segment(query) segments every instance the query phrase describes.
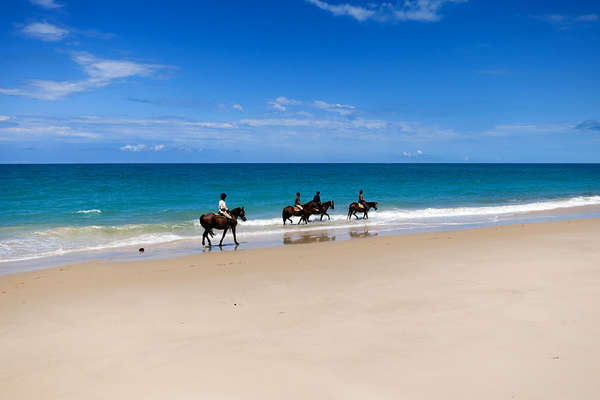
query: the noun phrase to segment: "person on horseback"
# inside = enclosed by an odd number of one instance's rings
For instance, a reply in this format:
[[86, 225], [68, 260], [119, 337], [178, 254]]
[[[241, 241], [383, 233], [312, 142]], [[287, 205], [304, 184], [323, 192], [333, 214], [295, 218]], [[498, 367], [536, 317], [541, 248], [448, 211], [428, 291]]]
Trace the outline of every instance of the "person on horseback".
[[316, 205], [318, 210], [321, 210], [322, 206], [320, 196], [320, 191], [317, 191], [314, 197], [313, 196], [313, 201]]
[[363, 207], [366, 209], [368, 209], [368, 205], [364, 198], [363, 194], [363, 190], [361, 189], [359, 192], [359, 198], [358, 203]]
[[321, 204], [320, 193], [318, 190], [313, 198], [313, 201], [316, 203]]
[[227, 196], [225, 193], [221, 193], [220, 198], [222, 199], [219, 201], [218, 210], [218, 214], [225, 217], [231, 221], [232, 217], [229, 212], [229, 210], [226, 204], [225, 200]]
[[303, 207], [300, 198], [300, 192], [297, 192], [296, 194], [296, 198], [294, 203], [294, 207], [301, 211], [303, 210]]

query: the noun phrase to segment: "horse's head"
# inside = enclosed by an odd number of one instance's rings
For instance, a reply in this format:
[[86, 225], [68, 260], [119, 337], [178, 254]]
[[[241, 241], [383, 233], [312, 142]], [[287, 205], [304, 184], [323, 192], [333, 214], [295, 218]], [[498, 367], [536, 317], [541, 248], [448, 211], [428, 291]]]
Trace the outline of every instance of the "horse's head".
[[231, 209], [231, 213], [237, 220], [237, 218], [241, 218], [243, 222], [244, 221], [248, 220], [246, 219], [244, 207], [239, 207], [232, 210]]
[[372, 202], [372, 206], [376, 211], [378, 208], [378, 202]]
[[331, 209], [335, 209], [334, 205], [334, 201], [332, 200], [328, 203], [330, 203]]

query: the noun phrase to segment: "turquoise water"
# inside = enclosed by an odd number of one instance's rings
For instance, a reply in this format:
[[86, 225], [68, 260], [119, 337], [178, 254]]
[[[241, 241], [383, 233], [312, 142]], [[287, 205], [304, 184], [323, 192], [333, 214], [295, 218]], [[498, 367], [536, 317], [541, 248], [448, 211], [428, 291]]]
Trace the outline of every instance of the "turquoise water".
[[94, 250], [112, 249], [143, 244], [149, 245], [198, 238], [202, 232], [196, 220], [203, 213], [216, 211], [220, 192], [226, 192], [228, 207], [244, 206], [249, 220], [239, 228], [240, 239], [310, 228], [281, 227], [281, 209], [294, 201], [296, 191], [301, 191], [303, 201], [309, 201], [318, 189], [323, 201], [334, 200], [336, 207], [327, 226], [336, 227], [365, 223], [360, 221], [348, 223], [345, 218], [348, 204], [357, 199], [359, 189], [364, 189], [366, 200], [379, 201], [380, 209], [372, 213], [368, 223], [374, 226], [436, 226], [492, 222], [524, 213], [600, 204], [600, 165], [405, 164], [128, 164], [88, 165], [0, 165], [0, 261], [9, 262]]

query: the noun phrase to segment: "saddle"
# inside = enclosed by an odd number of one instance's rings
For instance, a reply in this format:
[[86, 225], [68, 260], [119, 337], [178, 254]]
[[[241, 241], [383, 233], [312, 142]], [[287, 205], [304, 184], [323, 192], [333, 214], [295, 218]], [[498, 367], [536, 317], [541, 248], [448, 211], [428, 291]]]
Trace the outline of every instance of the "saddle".
[[358, 209], [360, 210], [364, 210], [365, 208], [365, 206], [361, 203], [357, 203], [358, 205]]

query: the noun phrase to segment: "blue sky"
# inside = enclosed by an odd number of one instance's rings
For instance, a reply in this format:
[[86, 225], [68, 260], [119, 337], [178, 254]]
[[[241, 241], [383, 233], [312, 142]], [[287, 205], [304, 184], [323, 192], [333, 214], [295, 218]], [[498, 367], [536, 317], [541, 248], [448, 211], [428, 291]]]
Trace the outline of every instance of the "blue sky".
[[191, 2], [136, 1], [9, 0], [0, 16], [0, 162], [513, 162], [600, 162], [600, 4], [596, 1], [548, 1], [416, 0], [392, 2], [316, 0]]

